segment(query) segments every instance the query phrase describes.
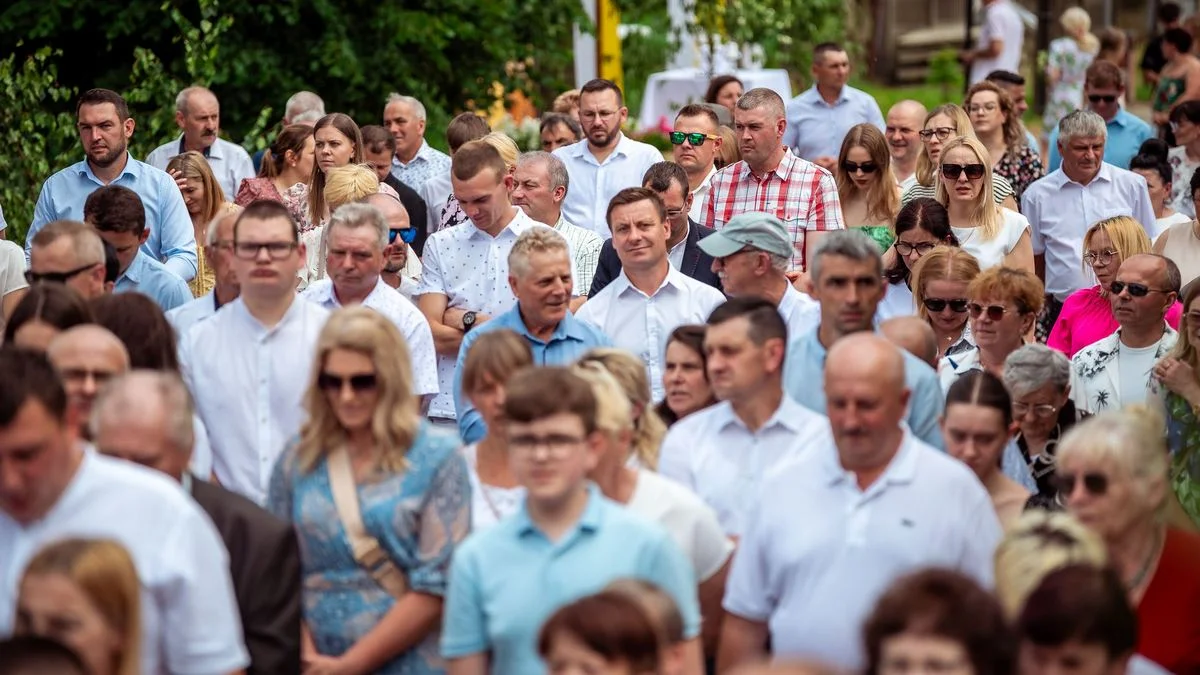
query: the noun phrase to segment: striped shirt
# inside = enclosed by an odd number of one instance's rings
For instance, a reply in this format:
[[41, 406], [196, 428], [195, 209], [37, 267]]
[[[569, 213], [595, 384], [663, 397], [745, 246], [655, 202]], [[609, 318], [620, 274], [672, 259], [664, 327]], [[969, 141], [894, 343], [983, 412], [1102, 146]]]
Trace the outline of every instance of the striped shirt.
[[574, 254], [577, 277], [576, 282], [578, 286], [573, 295], [586, 295], [591, 286], [598, 264], [600, 253], [604, 240], [590, 230], [570, 224], [561, 216], [553, 227], [565, 238]]
[[712, 179], [704, 225], [719, 230], [737, 214], [753, 211], [772, 213], [786, 224], [793, 241], [793, 249], [789, 270], [798, 271], [806, 268], [805, 253], [806, 235], [808, 231], [820, 232], [845, 229], [835, 179], [829, 172], [785, 150], [779, 165], [762, 177], [756, 176], [745, 161], [739, 161], [719, 171]]
[[[914, 182], [908, 189], [903, 192], [901, 199], [902, 206], [917, 198], [923, 198], [936, 199], [936, 182], [937, 178], [935, 175], [935, 184], [927, 186]], [[992, 189], [995, 202], [1000, 205], [1011, 196], [1015, 199], [1013, 187], [1007, 179], [1000, 175], [993, 173]]]

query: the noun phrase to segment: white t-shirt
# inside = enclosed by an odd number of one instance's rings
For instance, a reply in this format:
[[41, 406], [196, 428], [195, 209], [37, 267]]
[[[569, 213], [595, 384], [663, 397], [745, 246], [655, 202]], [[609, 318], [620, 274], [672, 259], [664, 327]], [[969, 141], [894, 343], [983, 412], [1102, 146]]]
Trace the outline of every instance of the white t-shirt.
[[1029, 222], [1022, 214], [1002, 207], [1002, 225], [996, 236], [989, 240], [984, 240], [980, 228], [965, 228], [951, 227], [962, 248], [978, 260], [981, 271], [1001, 264], [1006, 256], [1015, 248], [1022, 235], [1030, 228]]
[[1184, 213], [1176, 212], [1171, 215], [1156, 219], [1154, 232], [1147, 232], [1152, 241], [1156, 241], [1159, 236], [1173, 225], [1190, 223], [1193, 218]]
[[715, 512], [694, 494], [681, 485], [650, 471], [639, 470], [637, 482], [632, 496], [627, 505], [628, 509], [661, 525], [667, 530], [693, 565], [698, 581], [703, 582], [718, 572], [728, 559], [734, 547], [732, 542], [724, 533], [717, 519]]
[[468, 468], [472, 497], [472, 532], [476, 533], [491, 527], [519, 510], [527, 492], [524, 487], [503, 488], [483, 484], [478, 476], [477, 454], [478, 444], [471, 444], [462, 448], [460, 452]]
[[978, 58], [972, 62], [970, 83], [973, 84], [984, 80], [989, 73], [995, 70], [1004, 70], [1012, 72], [1020, 72], [1024, 27], [1020, 16], [1010, 0], [997, 0], [984, 8], [984, 15], [976, 45], [979, 50], [989, 47], [991, 42], [998, 39], [1002, 41], [1002, 48], [1000, 54], [993, 58]]
[[239, 613], [230, 578], [227, 550], [210, 519], [180, 486], [161, 474], [125, 461], [102, 456], [86, 448], [80, 466], [55, 505], [41, 520], [24, 527], [0, 510], [0, 556], [4, 577], [0, 590], [0, 636], [12, 631], [20, 579], [29, 560], [48, 543], [71, 537], [110, 538], [125, 546], [133, 559], [142, 589], [142, 675], [164, 675], [168, 673], [227, 673], [245, 668], [250, 662], [243, 644]]
[[886, 293], [878, 305], [875, 317], [876, 324], [895, 317], [911, 316], [916, 314], [914, 298], [911, 290], [905, 282], [895, 284], [889, 283], [886, 287]]
[[1147, 392], [1147, 384], [1151, 375], [1152, 369], [1157, 360], [1156, 355], [1160, 349], [1159, 341], [1144, 348], [1131, 348], [1118, 341], [1119, 351], [1117, 362], [1119, 388], [1118, 399], [1121, 406], [1145, 403]]

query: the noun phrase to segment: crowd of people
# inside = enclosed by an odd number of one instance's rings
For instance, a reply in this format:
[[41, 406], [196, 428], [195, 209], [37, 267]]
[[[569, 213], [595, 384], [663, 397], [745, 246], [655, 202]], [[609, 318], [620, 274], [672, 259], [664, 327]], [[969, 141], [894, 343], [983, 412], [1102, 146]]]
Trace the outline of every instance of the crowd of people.
[[[277, 135], [259, 157], [220, 138], [220, 102], [210, 89], [190, 86], [175, 101], [180, 132], [140, 162], [126, 149], [136, 125], [119, 93], [93, 88], [78, 99], [77, 127], [85, 159], [45, 179], [24, 247], [0, 240], [4, 333], [0, 364], [0, 674], [435, 675], [822, 673], [1006, 675], [1200, 673], [1200, 223], [1194, 220], [1200, 177], [1180, 178], [1200, 134], [1200, 101], [1181, 100], [1167, 112], [1169, 140], [1122, 108], [1126, 73], [1106, 60], [1078, 61], [1101, 48], [1077, 9], [1062, 17], [1069, 36], [1052, 51], [1049, 157], [1023, 126], [1024, 83], [1010, 59], [1008, 0], [989, 0], [982, 44], [966, 57], [981, 74], [960, 103], [899, 102], [887, 111], [848, 83], [850, 59], [836, 43], [814, 49], [813, 87], [790, 101], [725, 75], [675, 116], [671, 159], [627, 134], [622, 90], [602, 79], [560, 96], [541, 124], [542, 151], [525, 152], [469, 111], [443, 129], [449, 155], [432, 148], [421, 101], [395, 93], [385, 100], [379, 126], [330, 112], [312, 91], [293, 95]], [[1178, 36], [1168, 31], [1163, 51], [1171, 63]]]

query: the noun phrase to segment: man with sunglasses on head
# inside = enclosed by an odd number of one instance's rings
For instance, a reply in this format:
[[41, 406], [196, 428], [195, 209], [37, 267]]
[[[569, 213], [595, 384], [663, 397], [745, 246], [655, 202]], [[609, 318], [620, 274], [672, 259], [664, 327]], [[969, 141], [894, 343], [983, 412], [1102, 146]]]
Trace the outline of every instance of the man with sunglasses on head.
[[1103, 411], [1146, 402], [1148, 384], [1156, 363], [1175, 345], [1178, 335], [1165, 321], [1166, 312], [1176, 303], [1181, 285], [1180, 271], [1174, 262], [1163, 256], [1152, 254], [1138, 254], [1125, 259], [1121, 264], [1109, 289], [1109, 299], [1119, 328], [1111, 335], [1077, 352], [1071, 359], [1071, 398], [1077, 408], [1095, 414]]
[[70, 220], [60, 220], [48, 223], [32, 237], [29, 268], [25, 275], [29, 283], [63, 283], [71, 287], [87, 300], [106, 294], [106, 265], [105, 244], [94, 228], [82, 222]]
[[1083, 238], [1091, 224], [1118, 215], [1130, 215], [1150, 233], [1157, 225], [1145, 177], [1104, 161], [1108, 130], [1105, 119], [1093, 111], [1074, 111], [1059, 122], [1056, 146], [1062, 157], [1061, 167], [1031, 184], [1021, 197], [1021, 213], [1029, 220], [1036, 273], [1044, 282], [1046, 297], [1045, 307], [1038, 321], [1038, 335], [1048, 335], [1062, 309], [1062, 304], [1069, 295], [1092, 284], [1084, 275]]
[[[1105, 60], [1097, 60], [1086, 70], [1084, 89], [1084, 106], [1104, 119], [1107, 130], [1107, 140], [1104, 151], [1104, 162], [1126, 169], [1144, 141], [1155, 137], [1154, 129], [1145, 121], [1124, 109], [1120, 102], [1126, 92], [1125, 73], [1115, 65]], [[1059, 131], [1057, 127], [1050, 132], [1048, 144], [1049, 150], [1047, 171], [1055, 171], [1061, 167], [1062, 157], [1057, 145]]]
[[687, 172], [691, 203], [688, 217], [693, 221], [701, 221], [705, 214], [712, 178], [716, 174], [715, 160], [724, 139], [718, 134], [719, 121], [716, 113], [704, 104], [690, 104], [680, 109], [675, 119], [674, 129], [668, 134], [673, 145], [673, 160]]
[[[393, 238], [383, 213], [371, 204], [351, 203], [339, 207], [332, 215], [325, 231], [327, 246], [326, 267], [328, 278], [312, 282], [302, 294], [304, 298], [332, 311], [341, 307], [360, 304], [387, 317], [406, 339], [411, 359], [413, 393], [423, 397], [423, 410], [439, 391], [436, 358], [432, 333], [428, 321], [415, 305], [382, 280], [381, 274], [392, 251], [397, 246], [408, 246], [401, 238]], [[380, 195], [385, 198], [399, 204], [391, 195]]]
[[233, 270], [242, 287], [240, 296], [195, 326], [179, 339], [180, 365], [200, 417], [208, 431], [216, 477], [221, 485], [262, 505], [273, 467], [285, 444], [298, 433], [305, 417], [302, 401], [307, 388], [319, 334], [330, 312], [316, 303], [297, 298], [295, 278], [306, 263], [306, 249], [300, 241], [297, 225], [283, 204], [262, 199], [248, 205], [233, 225]]

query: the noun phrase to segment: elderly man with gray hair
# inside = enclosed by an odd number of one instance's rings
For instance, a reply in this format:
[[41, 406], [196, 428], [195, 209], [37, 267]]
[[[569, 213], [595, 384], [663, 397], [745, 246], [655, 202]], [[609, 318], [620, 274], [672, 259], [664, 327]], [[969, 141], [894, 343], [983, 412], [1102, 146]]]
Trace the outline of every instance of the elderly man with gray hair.
[[414, 394], [423, 395], [426, 405], [439, 391], [435, 348], [432, 331], [426, 318], [414, 304], [382, 279], [381, 275], [395, 247], [407, 245], [398, 237], [392, 241], [388, 222], [382, 211], [370, 204], [350, 203], [335, 209], [325, 230], [327, 278], [312, 282], [302, 294], [303, 298], [331, 310], [341, 307], [360, 304], [381, 314], [393, 322], [405, 338], [409, 348], [412, 364]]
[[392, 176], [419, 192], [426, 181], [433, 177], [449, 173], [451, 157], [431, 147], [425, 140], [426, 120], [426, 108], [415, 97], [392, 93], [387, 97], [383, 117], [383, 125], [392, 135], [396, 142], [395, 154], [392, 160]]
[[249, 155], [241, 146], [219, 138], [220, 118], [220, 104], [214, 93], [205, 87], [195, 86], [180, 90], [175, 103], [175, 120], [182, 132], [179, 137], [158, 147], [147, 156], [146, 163], [165, 171], [171, 158], [189, 151], [199, 152], [203, 154], [224, 194], [229, 199], [236, 195], [242, 180], [256, 176], [253, 163]]
[[1014, 420], [1019, 428], [1015, 441], [1037, 484], [1038, 494], [1035, 499], [1044, 506], [1055, 506], [1056, 489], [1054, 479], [1056, 446], [1065, 433], [1088, 414], [1075, 406], [1071, 399], [1071, 365], [1067, 357], [1061, 352], [1037, 343], [1022, 346], [1009, 355], [1005, 362], [1003, 379], [1012, 399]]
[[301, 577], [298, 544], [292, 527], [243, 497], [193, 475], [187, 470], [194, 442], [192, 400], [181, 378], [173, 372], [134, 371], [109, 382], [92, 408], [89, 424], [94, 445], [101, 454], [136, 463], [164, 474], [180, 483], [212, 520], [229, 554], [230, 573], [239, 609], [244, 641], [252, 660], [246, 674], [300, 672]]
[[1039, 323], [1039, 335], [1047, 335], [1055, 322], [1067, 296], [1092, 284], [1084, 274], [1083, 239], [1089, 225], [1114, 216], [1127, 215], [1141, 223], [1151, 237], [1155, 236], [1157, 219], [1149, 198], [1146, 180], [1141, 175], [1103, 162], [1108, 130], [1103, 117], [1092, 111], [1075, 111], [1059, 121], [1057, 147], [1062, 158], [1061, 167], [1032, 184], [1022, 195], [1021, 212], [1030, 221], [1036, 273], [1044, 281], [1046, 296], [1045, 309]]
[[486, 424], [462, 391], [462, 373], [471, 345], [484, 333], [504, 329], [513, 330], [529, 343], [536, 365], [569, 365], [592, 348], [613, 346], [609, 337], [596, 327], [575, 318], [569, 309], [572, 293], [571, 251], [567, 241], [561, 234], [545, 226], [535, 226], [523, 232], [514, 243], [508, 255], [508, 283], [518, 302], [512, 309], [495, 317], [464, 334], [454, 370], [454, 396], [460, 434], [464, 443], [478, 442], [486, 433]]
[[222, 306], [236, 299], [240, 293], [240, 285], [232, 267], [234, 225], [241, 210], [223, 213], [211, 221], [206, 229], [203, 252], [206, 263], [213, 268], [215, 281], [212, 291], [207, 294], [168, 311], [165, 316], [174, 328], [178, 336], [182, 337], [195, 323], [213, 314]]

